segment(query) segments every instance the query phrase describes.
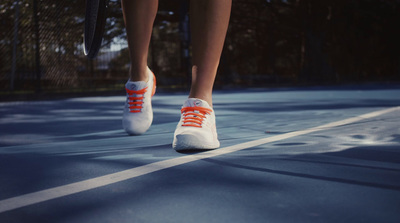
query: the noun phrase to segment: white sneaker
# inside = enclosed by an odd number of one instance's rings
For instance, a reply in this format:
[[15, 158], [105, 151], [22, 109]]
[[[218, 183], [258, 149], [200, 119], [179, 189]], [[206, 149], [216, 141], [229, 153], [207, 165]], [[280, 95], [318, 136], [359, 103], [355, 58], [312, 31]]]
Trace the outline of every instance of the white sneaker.
[[124, 129], [128, 134], [133, 135], [143, 134], [148, 130], [152, 123], [153, 119], [153, 114], [151, 102], [151, 97], [155, 94], [156, 84], [156, 80], [154, 75], [148, 67], [149, 80], [147, 82], [143, 81], [139, 81], [135, 82], [128, 81], [125, 86], [126, 88], [127, 98], [125, 104], [122, 123]]
[[181, 118], [178, 124], [174, 134], [173, 147], [176, 151], [193, 150], [198, 149], [204, 150], [209, 149], [217, 149], [220, 145], [217, 134], [215, 120], [215, 115], [213, 109], [209, 106], [207, 102], [203, 100], [195, 98], [189, 98], [184, 104], [181, 110]]

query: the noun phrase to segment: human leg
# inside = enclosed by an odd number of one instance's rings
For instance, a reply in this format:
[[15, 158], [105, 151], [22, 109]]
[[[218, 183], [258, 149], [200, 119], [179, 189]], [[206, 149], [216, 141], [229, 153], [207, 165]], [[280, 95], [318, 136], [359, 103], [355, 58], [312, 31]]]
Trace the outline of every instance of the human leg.
[[192, 72], [192, 83], [189, 98], [198, 98], [206, 101], [212, 107], [212, 91], [219, 63], [228, 26], [232, 1], [230, 0], [191, 0], [190, 13], [192, 36], [192, 59], [193, 63]]
[[129, 73], [130, 79], [125, 85], [127, 96], [123, 114], [122, 125], [126, 132], [131, 135], [136, 135], [145, 133], [151, 125], [153, 120], [153, 114], [151, 102], [151, 98], [155, 92], [156, 82], [154, 74], [150, 70], [147, 65], [148, 50], [151, 37], [152, 28], [157, 11], [158, 4], [158, 0], [122, 0], [122, 4], [125, 24], [127, 33], [131, 65]]
[[148, 81], [147, 68], [147, 61], [149, 45], [154, 21], [157, 13], [158, 5], [158, 0], [122, 0], [122, 5], [123, 13], [127, 35], [128, 44], [129, 48], [130, 56], [131, 67], [129, 72], [131, 81]]
[[174, 133], [173, 148], [178, 151], [182, 151], [194, 149], [214, 149], [220, 146], [216, 130], [214, 110], [212, 108], [212, 91], [227, 29], [230, 15], [231, 4], [231, 0], [192, 0], [190, 5], [191, 15], [192, 43], [193, 64], [192, 71], [192, 83], [189, 98], [184, 104], [181, 111], [181, 119]]

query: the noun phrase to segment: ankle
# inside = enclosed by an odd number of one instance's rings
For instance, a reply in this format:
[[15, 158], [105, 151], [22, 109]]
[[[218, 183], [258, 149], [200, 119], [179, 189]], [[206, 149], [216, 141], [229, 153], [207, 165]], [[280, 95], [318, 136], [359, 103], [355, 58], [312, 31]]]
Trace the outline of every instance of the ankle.
[[148, 69], [146, 65], [145, 69], [143, 68], [135, 68], [131, 67], [129, 71], [129, 72], [130, 81], [134, 81], [132, 82], [139, 81], [143, 81], [147, 82], [149, 79]]

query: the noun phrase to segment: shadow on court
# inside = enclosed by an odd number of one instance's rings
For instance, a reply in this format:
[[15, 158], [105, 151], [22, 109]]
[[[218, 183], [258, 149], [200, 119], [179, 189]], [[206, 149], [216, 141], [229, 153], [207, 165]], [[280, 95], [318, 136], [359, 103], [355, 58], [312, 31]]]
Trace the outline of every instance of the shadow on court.
[[[30, 222], [31, 218], [37, 221], [67, 222], [69, 221], [110, 222], [115, 220], [125, 222], [129, 219], [142, 222], [149, 220], [154, 223], [160, 220], [167, 222], [181, 222], [182, 216], [188, 222], [198, 222], [196, 217], [214, 222], [210, 217], [235, 222], [243, 222], [247, 219], [256, 222], [263, 222], [266, 218], [281, 222], [289, 222], [294, 219], [304, 222], [313, 221], [335, 222], [339, 219], [346, 221], [353, 219], [362, 219], [369, 223], [381, 220], [381, 212], [386, 213], [385, 222], [396, 222], [399, 216], [395, 212], [399, 204], [400, 183], [398, 179], [399, 167], [390, 167], [390, 163], [398, 163], [399, 157], [398, 146], [377, 146], [370, 147], [356, 147], [342, 151], [317, 154], [267, 156], [256, 158], [254, 163], [235, 157], [219, 157], [205, 160], [191, 167], [170, 169], [167, 174], [161, 172], [154, 175], [99, 189], [40, 204], [1, 214], [0, 218], [9, 222]], [[2, 178], [11, 179], [17, 177], [21, 179], [9, 183], [22, 186], [13, 189], [19, 193], [29, 192], [28, 188], [38, 190], [46, 187], [51, 182], [46, 182], [46, 177], [61, 184], [84, 179], [72, 178], [73, 171], [61, 174], [58, 169], [46, 170], [48, 166], [57, 166], [106, 174], [105, 166], [116, 171], [140, 165], [140, 163], [120, 160], [108, 161], [90, 160], [95, 157], [89, 155], [77, 157], [46, 156], [35, 154], [1, 156], [1, 160], [8, 160], [0, 164]], [[378, 191], [396, 195], [392, 197], [379, 196]], [[374, 208], [374, 212], [364, 213], [365, 208]], [[22, 163], [29, 168], [18, 168]], [[89, 170], [82, 165], [92, 166]], [[71, 175], [68, 180], [64, 179], [66, 175]]]
[[[12, 210], [0, 214], [0, 222], [294, 222], [382, 222], [399, 222], [400, 192], [400, 114], [398, 110], [383, 115], [333, 128], [327, 129], [210, 158], [194, 161], [116, 183]], [[146, 134], [134, 137], [127, 136], [121, 128], [121, 116], [124, 97], [104, 97], [78, 98], [50, 101], [0, 103], [0, 125], [2, 133], [0, 137], [0, 200], [85, 180], [161, 161], [198, 154], [197, 152], [177, 153], [171, 147], [173, 132], [179, 119], [179, 108], [187, 96], [183, 94], [157, 94], [153, 101], [155, 117], [153, 125]], [[312, 90], [216, 92], [214, 99], [218, 130], [222, 148], [321, 125], [400, 105], [400, 90], [395, 88], [381, 89]]]

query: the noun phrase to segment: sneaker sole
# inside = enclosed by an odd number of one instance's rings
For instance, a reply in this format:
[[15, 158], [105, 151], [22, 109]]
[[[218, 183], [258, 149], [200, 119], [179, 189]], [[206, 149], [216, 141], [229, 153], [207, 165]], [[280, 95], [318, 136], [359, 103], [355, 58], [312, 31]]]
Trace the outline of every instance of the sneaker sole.
[[177, 135], [176, 137], [176, 141], [174, 141], [173, 147], [176, 151], [205, 150], [211, 150], [219, 148], [220, 144], [218, 141], [215, 143], [210, 144], [206, 144], [192, 137], [194, 136], [191, 135]]

